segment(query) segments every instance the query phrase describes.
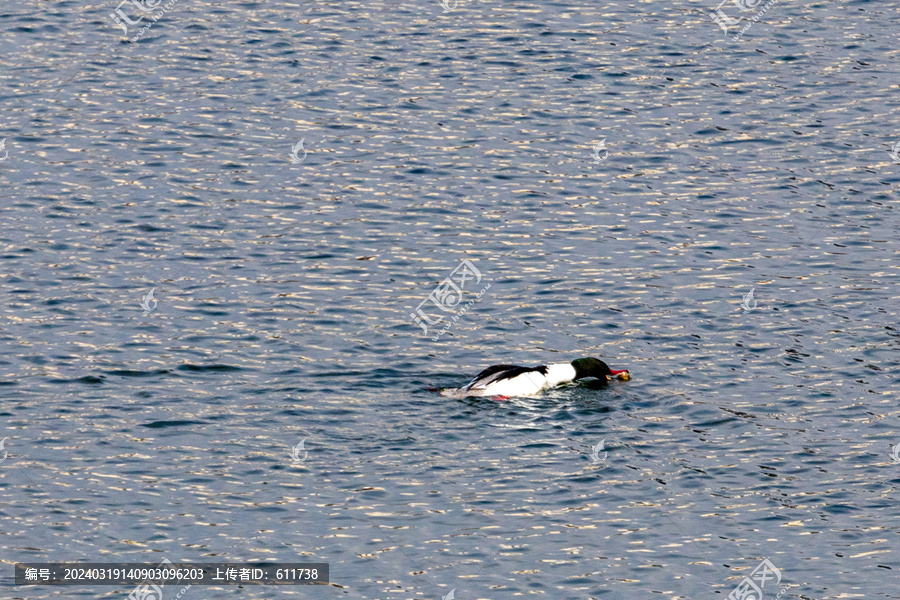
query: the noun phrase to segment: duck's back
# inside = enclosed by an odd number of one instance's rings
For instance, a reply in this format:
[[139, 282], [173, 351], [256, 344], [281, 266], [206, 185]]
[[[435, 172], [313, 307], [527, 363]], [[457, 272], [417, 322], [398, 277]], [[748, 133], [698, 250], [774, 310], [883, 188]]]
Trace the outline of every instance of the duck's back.
[[500, 395], [505, 396], [528, 395], [539, 392], [544, 386], [547, 380], [548, 368], [543, 365], [532, 367], [526, 367], [514, 365], [494, 365], [482, 371], [463, 389], [470, 395]]

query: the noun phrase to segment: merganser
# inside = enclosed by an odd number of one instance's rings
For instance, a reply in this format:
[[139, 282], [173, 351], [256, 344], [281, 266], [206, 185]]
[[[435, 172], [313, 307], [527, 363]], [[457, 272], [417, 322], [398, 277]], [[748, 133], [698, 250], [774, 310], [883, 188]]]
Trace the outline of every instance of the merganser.
[[581, 358], [568, 363], [545, 365], [530, 367], [510, 365], [495, 365], [487, 368], [480, 373], [465, 386], [457, 389], [444, 389], [441, 394], [448, 397], [461, 398], [469, 396], [493, 396], [504, 398], [535, 395], [545, 390], [562, 384], [589, 377], [593, 377], [607, 383], [612, 375], [626, 381], [630, 379], [628, 370], [611, 370], [605, 362], [596, 358]]

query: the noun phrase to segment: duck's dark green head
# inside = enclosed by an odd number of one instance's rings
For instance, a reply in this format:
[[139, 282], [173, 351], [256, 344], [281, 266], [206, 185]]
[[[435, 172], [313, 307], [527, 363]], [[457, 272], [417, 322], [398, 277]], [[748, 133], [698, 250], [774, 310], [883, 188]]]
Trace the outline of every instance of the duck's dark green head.
[[606, 381], [613, 376], [617, 376], [623, 380], [629, 380], [630, 376], [628, 370], [611, 370], [605, 362], [596, 358], [589, 357], [574, 360], [571, 363], [576, 373], [575, 380], [592, 377]]

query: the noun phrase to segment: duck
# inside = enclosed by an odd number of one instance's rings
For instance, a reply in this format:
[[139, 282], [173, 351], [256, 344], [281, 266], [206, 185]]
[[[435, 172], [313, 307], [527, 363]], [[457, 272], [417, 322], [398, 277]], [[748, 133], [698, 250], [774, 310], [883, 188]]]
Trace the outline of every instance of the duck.
[[631, 378], [628, 370], [612, 370], [604, 361], [592, 357], [575, 359], [569, 363], [552, 364], [529, 367], [503, 364], [490, 366], [482, 371], [463, 387], [442, 390], [441, 394], [446, 397], [461, 398], [472, 396], [479, 397], [494, 397], [501, 400], [521, 396], [532, 396], [551, 388], [567, 383], [586, 378], [593, 377], [605, 383], [613, 376], [626, 381]]

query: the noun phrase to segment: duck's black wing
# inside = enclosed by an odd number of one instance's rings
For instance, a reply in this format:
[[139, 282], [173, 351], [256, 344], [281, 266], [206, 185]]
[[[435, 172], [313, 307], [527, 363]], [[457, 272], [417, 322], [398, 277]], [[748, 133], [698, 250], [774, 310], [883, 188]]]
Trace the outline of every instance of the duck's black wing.
[[546, 366], [542, 365], [534, 367], [525, 367], [513, 365], [495, 365], [485, 369], [476, 376], [464, 389], [469, 390], [479, 387], [484, 387], [495, 382], [516, 377], [524, 373], [533, 372], [539, 372], [546, 375], [548, 371]]

